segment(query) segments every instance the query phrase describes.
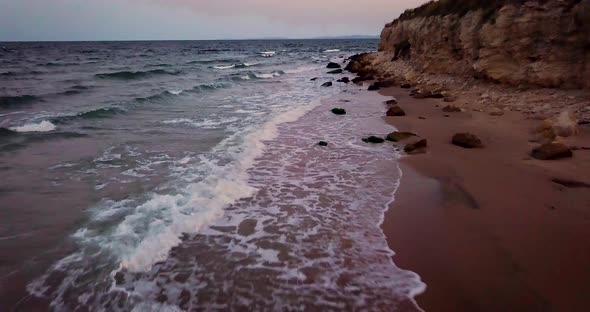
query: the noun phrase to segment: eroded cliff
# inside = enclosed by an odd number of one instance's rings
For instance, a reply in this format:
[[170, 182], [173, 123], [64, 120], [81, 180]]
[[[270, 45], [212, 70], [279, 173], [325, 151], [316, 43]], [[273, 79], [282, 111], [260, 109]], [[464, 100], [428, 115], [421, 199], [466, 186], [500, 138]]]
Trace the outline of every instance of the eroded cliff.
[[378, 72], [383, 75], [401, 76], [410, 81], [423, 74], [445, 74], [473, 79], [483, 79], [516, 86], [520, 85], [565, 88], [590, 88], [590, 0], [541, 0], [537, 1], [499, 0], [494, 1], [443, 0], [427, 4], [419, 8], [407, 11], [383, 29], [378, 53], [363, 57], [364, 65], [354, 64], [359, 70]]

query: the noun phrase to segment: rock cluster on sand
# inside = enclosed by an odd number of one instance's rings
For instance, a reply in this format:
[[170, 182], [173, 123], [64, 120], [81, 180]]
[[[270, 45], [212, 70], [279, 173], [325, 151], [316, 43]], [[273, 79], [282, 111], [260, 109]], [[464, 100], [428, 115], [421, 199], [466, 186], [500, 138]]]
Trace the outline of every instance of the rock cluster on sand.
[[568, 158], [573, 156], [571, 149], [567, 146], [561, 143], [548, 143], [532, 150], [531, 157], [541, 160], [555, 160], [563, 158]]
[[382, 138], [374, 136], [369, 136], [368, 138], [364, 138], [363, 141], [366, 143], [380, 144], [385, 142], [386, 141]]
[[452, 141], [453, 144], [464, 148], [475, 148], [482, 147], [483, 145], [481, 140], [476, 136], [472, 134], [468, 133], [458, 133], [453, 136]]
[[396, 131], [389, 134], [388, 135], [386, 139], [389, 141], [397, 142], [416, 136], [416, 134], [409, 132], [400, 132]]
[[337, 115], [344, 115], [346, 114], [346, 110], [342, 108], [334, 108], [330, 111], [333, 113]]
[[338, 69], [342, 67], [338, 64], [333, 62], [330, 62], [326, 67], [326, 68], [333, 69]]
[[404, 110], [398, 105], [396, 105], [388, 109], [387, 113], [386, 111], [386, 116], [406, 116], [406, 114]]

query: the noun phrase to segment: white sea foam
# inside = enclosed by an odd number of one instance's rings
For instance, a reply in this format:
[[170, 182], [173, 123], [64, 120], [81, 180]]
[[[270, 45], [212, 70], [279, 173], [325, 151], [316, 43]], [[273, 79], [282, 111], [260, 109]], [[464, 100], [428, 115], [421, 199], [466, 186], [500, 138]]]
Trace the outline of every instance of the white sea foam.
[[260, 55], [266, 57], [271, 57], [275, 55], [276, 53], [276, 51], [266, 51], [262, 52], [259, 52]]
[[284, 70], [285, 73], [290, 74], [302, 73], [311, 71], [316, 70], [321, 68], [322, 67], [314, 66], [302, 66], [304, 67], [299, 67], [297, 68]]
[[222, 70], [231, 69], [237, 67], [234, 65], [216, 65], [218, 66], [213, 66], [213, 68]]
[[246, 75], [244, 75], [240, 77], [242, 80], [250, 80], [251, 79], [250, 76]]
[[262, 79], [271, 79], [282, 75], [278, 72], [272, 72], [274, 73], [260, 74], [255, 74], [256, 77]]
[[183, 90], [168, 90], [168, 92], [174, 95], [179, 95], [185, 91]]
[[57, 127], [55, 125], [48, 121], [41, 121], [43, 122], [36, 123], [26, 124], [22, 126], [10, 128], [10, 130], [23, 133], [28, 132], [47, 132], [56, 130]]
[[328, 49], [323, 52], [326, 53], [340, 52], [340, 50], [338, 49]]

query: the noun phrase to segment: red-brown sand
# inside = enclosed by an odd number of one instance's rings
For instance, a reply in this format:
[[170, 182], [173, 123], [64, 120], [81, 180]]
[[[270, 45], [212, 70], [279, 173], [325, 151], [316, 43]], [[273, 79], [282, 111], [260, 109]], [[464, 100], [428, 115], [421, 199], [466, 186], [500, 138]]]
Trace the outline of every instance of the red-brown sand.
[[[571, 188], [552, 182], [553, 177], [590, 183], [590, 150], [577, 150], [571, 159], [552, 161], [533, 160], [528, 154], [536, 144], [530, 142], [530, 132], [540, 121], [526, 120], [520, 113], [510, 112], [498, 117], [479, 112], [444, 113], [441, 108], [448, 104], [438, 99], [411, 99], [406, 89], [390, 88], [381, 93], [395, 96], [406, 113], [406, 117], [386, 117], [386, 121], [391, 123], [401, 131], [412, 131], [429, 140], [426, 154], [407, 156], [402, 159], [403, 178], [395, 200], [387, 213], [383, 227], [391, 248], [396, 252], [394, 261], [399, 267], [417, 272], [428, 286], [426, 292], [415, 299], [425, 311], [590, 311], [590, 187]], [[458, 132], [470, 132], [480, 137], [486, 147], [476, 149], [465, 149], [451, 144], [451, 137]], [[576, 137], [567, 139], [568, 144], [590, 146], [590, 129], [586, 125]]]

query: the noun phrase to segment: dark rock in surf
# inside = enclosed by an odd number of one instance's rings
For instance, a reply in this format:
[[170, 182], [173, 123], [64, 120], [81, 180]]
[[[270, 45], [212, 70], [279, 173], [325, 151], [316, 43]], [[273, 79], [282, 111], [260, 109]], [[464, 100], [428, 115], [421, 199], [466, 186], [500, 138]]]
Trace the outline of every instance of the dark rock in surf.
[[386, 139], [389, 141], [396, 142], [397, 142], [416, 136], [416, 134], [409, 132], [400, 132], [396, 131], [389, 134]]
[[339, 115], [346, 115], [346, 110], [342, 108], [334, 108], [330, 111], [334, 114]]
[[311, 78], [310, 81], [315, 81], [319, 78], [317, 77], [313, 77], [315, 78]]
[[331, 87], [332, 86], [332, 82], [327, 82], [321, 85], [323, 87]]
[[364, 137], [363, 142], [367, 143], [380, 144], [385, 142], [386, 141], [382, 138], [374, 136], [369, 136], [371, 137], [365, 138]]
[[374, 77], [372, 76], [360, 76], [352, 79], [352, 82], [355, 83], [360, 83], [366, 81], [374, 80]]
[[320, 146], [324, 146], [322, 147], [328, 146], [328, 143], [324, 141], [320, 141], [318, 144]]
[[343, 70], [341, 69], [337, 69], [327, 72], [327, 74], [339, 74], [343, 73]]
[[378, 83], [377, 82], [372, 84], [368, 87], [368, 91], [375, 91], [380, 89], [380, 87]]
[[342, 67], [338, 64], [333, 62], [329, 62], [331, 63], [328, 63], [327, 68], [331, 69], [335, 69], [340, 68]]
[[350, 79], [348, 77], [344, 77], [342, 78], [337, 80], [337, 82], [348, 83], [350, 82]]

